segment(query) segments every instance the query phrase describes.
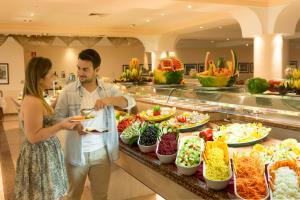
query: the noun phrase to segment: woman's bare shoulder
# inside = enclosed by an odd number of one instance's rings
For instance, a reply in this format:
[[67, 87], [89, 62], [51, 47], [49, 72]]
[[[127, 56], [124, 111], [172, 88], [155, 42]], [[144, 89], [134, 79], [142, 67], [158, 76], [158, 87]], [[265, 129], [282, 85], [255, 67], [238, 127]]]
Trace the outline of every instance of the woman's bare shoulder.
[[24, 97], [22, 102], [22, 106], [26, 105], [27, 106], [34, 106], [32, 107], [37, 106], [42, 106], [42, 103], [40, 99], [36, 97], [32, 96], [28, 96], [30, 95]]

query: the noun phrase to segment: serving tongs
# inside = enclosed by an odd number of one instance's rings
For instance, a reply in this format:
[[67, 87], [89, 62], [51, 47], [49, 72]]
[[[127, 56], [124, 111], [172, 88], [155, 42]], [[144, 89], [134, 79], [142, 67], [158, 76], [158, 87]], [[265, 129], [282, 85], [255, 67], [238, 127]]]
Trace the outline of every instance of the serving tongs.
[[96, 110], [93, 108], [84, 108], [80, 110], [80, 114], [85, 117], [86, 117], [94, 111]]

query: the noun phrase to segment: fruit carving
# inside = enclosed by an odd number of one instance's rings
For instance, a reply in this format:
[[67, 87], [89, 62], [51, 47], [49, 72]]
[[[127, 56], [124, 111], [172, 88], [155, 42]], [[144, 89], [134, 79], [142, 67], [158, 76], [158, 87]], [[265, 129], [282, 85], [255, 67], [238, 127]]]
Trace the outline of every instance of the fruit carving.
[[197, 77], [202, 86], [207, 87], [227, 87], [231, 86], [235, 83], [239, 73], [238, 72], [237, 56], [233, 50], [231, 50], [231, 61], [227, 61], [225, 66], [225, 62], [223, 57], [218, 58], [217, 65], [218, 66], [215, 65], [214, 60], [210, 59], [210, 52], [206, 52], [205, 63], [205, 68], [204, 72], [198, 73]]
[[153, 116], [157, 116], [161, 115], [160, 105], [159, 107], [159, 105], [155, 105], [153, 108]]
[[120, 81], [125, 82], [137, 82], [141, 81], [142, 70], [140, 66], [139, 61], [137, 58], [132, 58], [130, 62], [129, 69], [126, 69], [126, 71], [124, 71], [120, 78]]
[[183, 82], [183, 66], [182, 62], [175, 57], [171, 57], [167, 58], [161, 59], [157, 68], [154, 72], [154, 82], [157, 84], [179, 84]]

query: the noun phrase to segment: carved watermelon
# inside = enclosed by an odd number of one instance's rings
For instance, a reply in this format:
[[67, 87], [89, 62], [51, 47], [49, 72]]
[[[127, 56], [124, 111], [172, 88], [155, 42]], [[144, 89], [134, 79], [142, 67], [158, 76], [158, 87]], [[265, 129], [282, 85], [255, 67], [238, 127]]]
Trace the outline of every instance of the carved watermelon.
[[214, 76], [199, 76], [197, 77], [200, 83], [203, 87], [229, 87], [233, 85], [236, 81], [238, 76], [238, 73], [235, 74], [235, 75], [227, 77], [228, 76], [218, 76], [220, 77]]
[[183, 71], [167, 71], [155, 70], [154, 73], [154, 83], [157, 84], [180, 84], [182, 82], [183, 78]]

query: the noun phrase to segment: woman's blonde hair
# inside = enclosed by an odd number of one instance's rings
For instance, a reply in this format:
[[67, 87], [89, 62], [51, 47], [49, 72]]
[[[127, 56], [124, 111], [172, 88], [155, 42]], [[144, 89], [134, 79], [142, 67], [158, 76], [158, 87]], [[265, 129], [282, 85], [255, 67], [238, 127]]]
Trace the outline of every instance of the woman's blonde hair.
[[43, 94], [43, 90], [40, 86], [40, 80], [44, 78], [49, 72], [52, 67], [52, 63], [51, 63], [50, 59], [42, 57], [33, 57], [29, 62], [26, 68], [25, 73], [25, 81], [23, 93], [23, 97], [27, 95], [35, 96], [41, 100], [48, 114], [53, 114], [53, 110], [49, 104], [45, 101]]

